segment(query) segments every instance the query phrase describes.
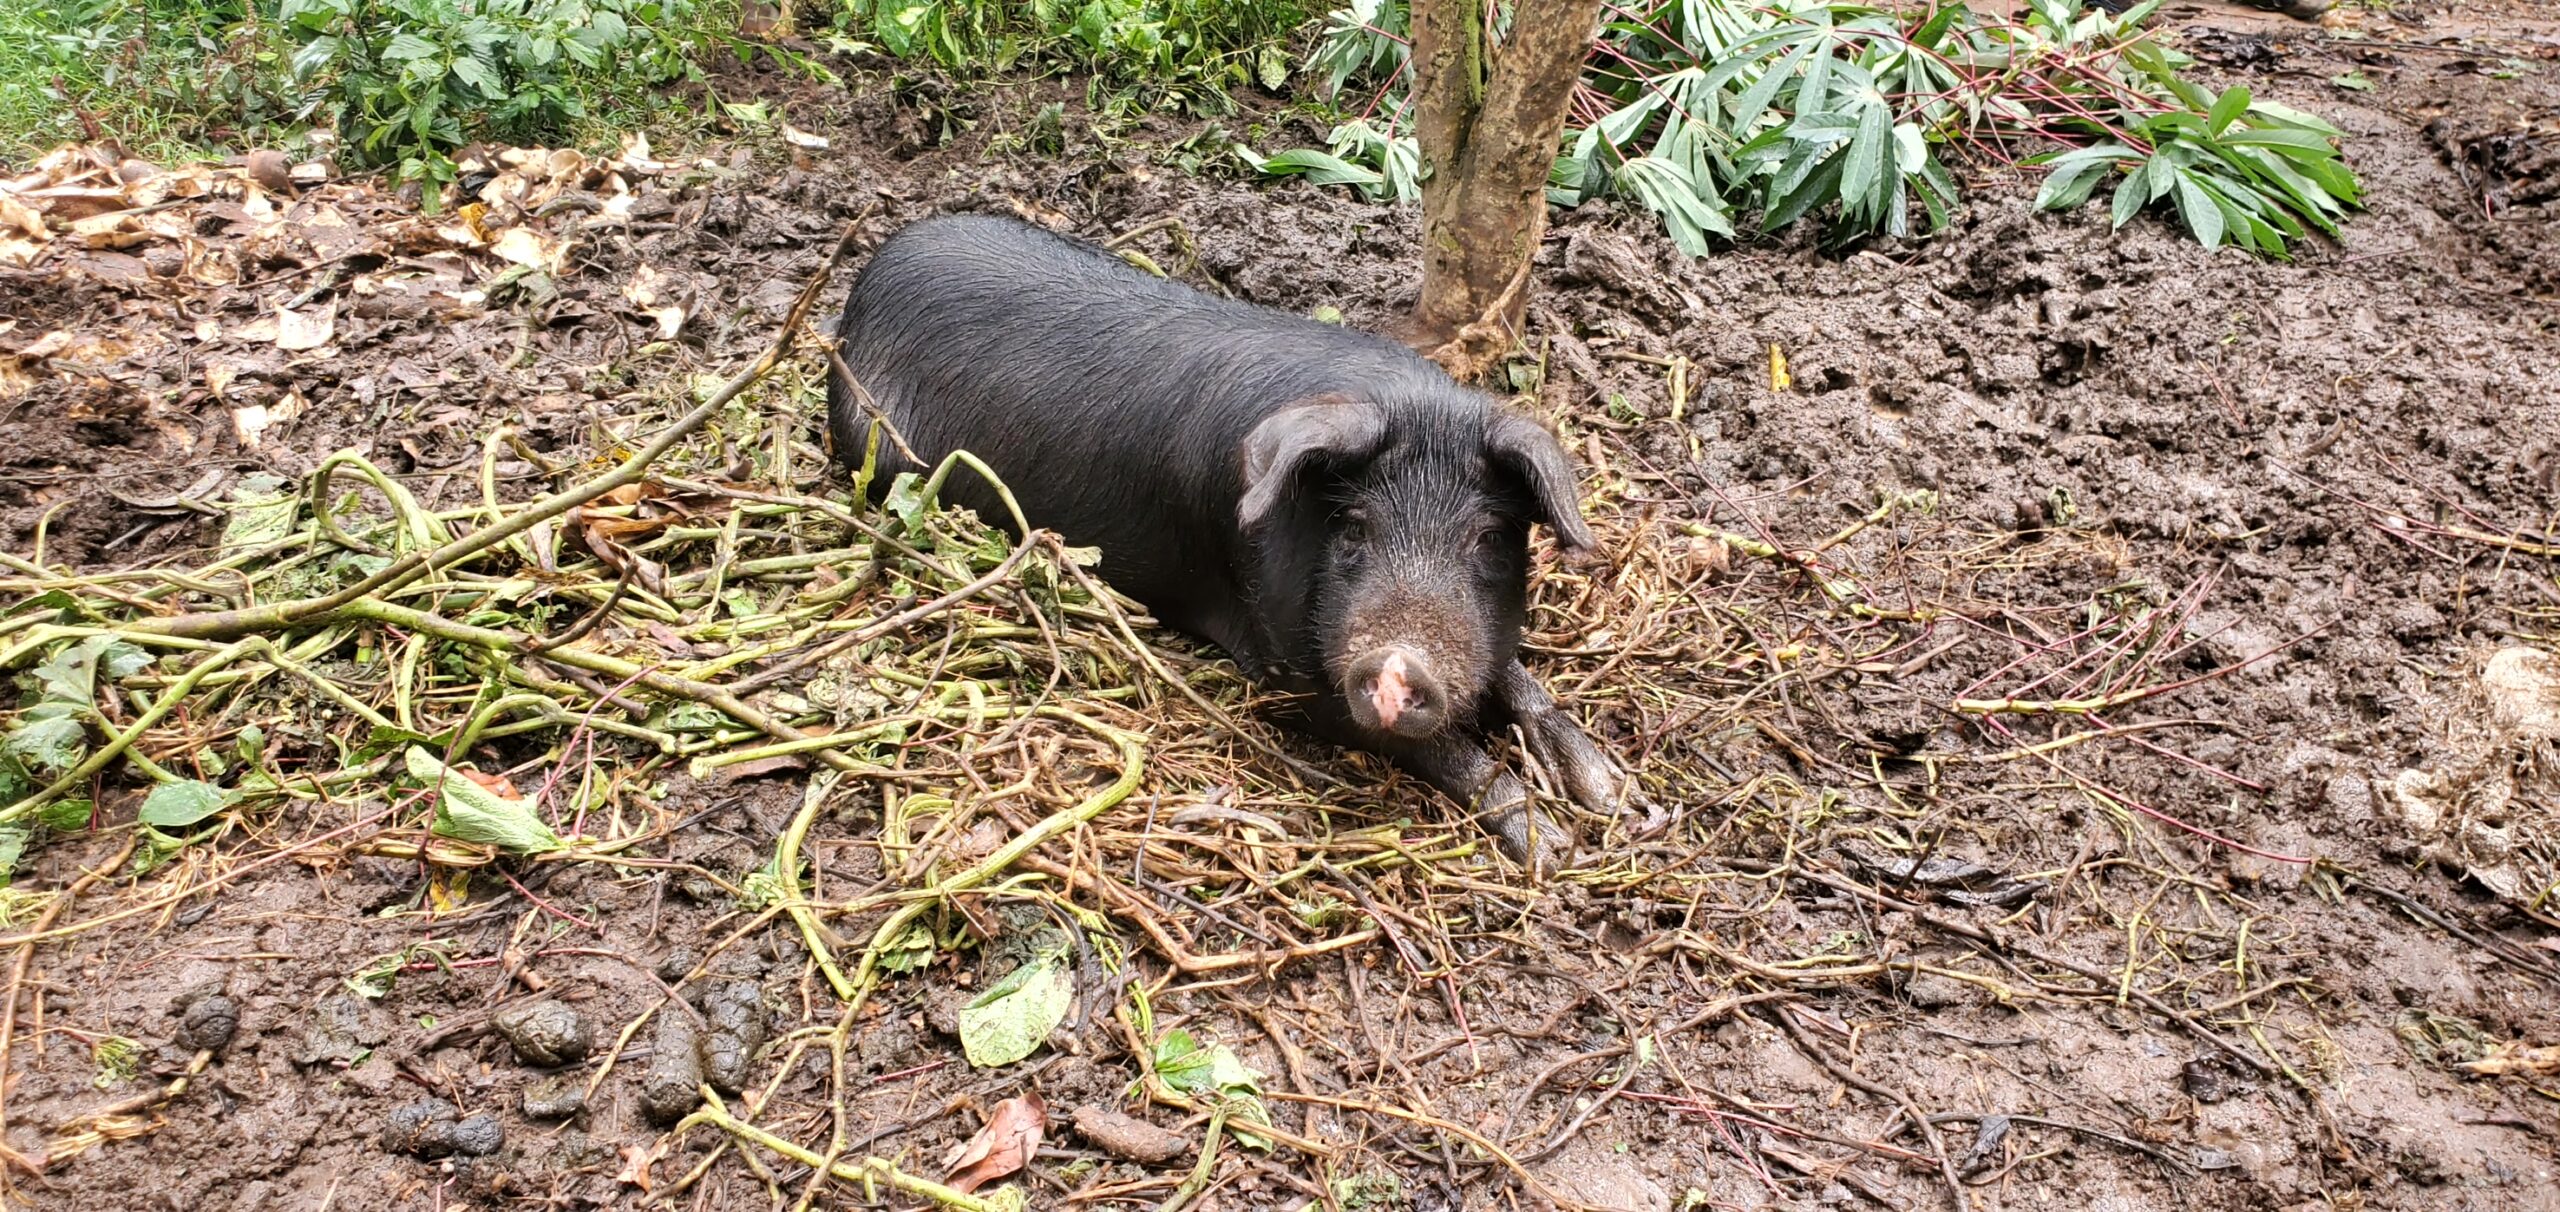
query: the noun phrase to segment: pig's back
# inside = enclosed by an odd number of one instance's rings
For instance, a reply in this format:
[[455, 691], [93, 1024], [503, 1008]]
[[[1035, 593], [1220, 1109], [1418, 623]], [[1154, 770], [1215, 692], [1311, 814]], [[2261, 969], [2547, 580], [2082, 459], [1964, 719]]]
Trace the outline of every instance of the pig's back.
[[[911, 224], [882, 245], [853, 288], [841, 329], [845, 362], [922, 458], [935, 462], [955, 448], [972, 451], [1002, 474], [1031, 523], [1103, 551], [1105, 576], [1170, 622], [1237, 649], [1227, 617], [1250, 591], [1235, 513], [1241, 492], [1240, 442], [1262, 416], [1318, 392], [1348, 390], [1390, 396], [1424, 388], [1437, 372], [1413, 353], [1383, 338], [1202, 293], [1137, 270], [1114, 255], [1011, 220], [984, 216], [944, 216]], [[1006, 517], [996, 497], [966, 471], [958, 471], [944, 495], [995, 522]], [[866, 419], [854, 403], [832, 399], [838, 448], [858, 453]]]

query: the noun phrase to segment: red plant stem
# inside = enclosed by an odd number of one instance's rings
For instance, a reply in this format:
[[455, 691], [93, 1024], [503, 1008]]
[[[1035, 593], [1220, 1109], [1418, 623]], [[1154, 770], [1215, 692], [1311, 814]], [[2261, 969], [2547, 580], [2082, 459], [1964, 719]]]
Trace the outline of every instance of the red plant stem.
[[558, 908], [531, 891], [509, 874], [501, 870], [499, 874], [515, 891], [541, 910], [570, 923], [583, 927], [601, 936], [605, 933], [600, 926]]

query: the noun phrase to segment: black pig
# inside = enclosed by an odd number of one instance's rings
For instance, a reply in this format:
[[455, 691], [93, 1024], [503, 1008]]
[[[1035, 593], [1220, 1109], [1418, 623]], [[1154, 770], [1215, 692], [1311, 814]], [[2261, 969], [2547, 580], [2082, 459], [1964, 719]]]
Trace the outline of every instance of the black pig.
[[[1007, 218], [944, 215], [910, 224], [883, 243], [853, 286], [837, 332], [843, 364], [830, 375], [830, 421], [838, 457], [859, 461], [880, 418], [927, 461], [964, 448], [1003, 474], [1030, 523], [1102, 551], [1106, 578], [1170, 625], [1216, 643], [1259, 683], [1303, 694], [1301, 723], [1337, 741], [1384, 754], [1477, 812], [1511, 856], [1544, 870], [1565, 853], [1562, 833], [1531, 809], [1524, 785], [1490, 756], [1486, 730], [1510, 721], [1574, 801], [1614, 813], [1635, 795], [1631, 780], [1565, 715], [1519, 662], [1531, 525], [1546, 524], [1564, 549], [1590, 547], [1571, 462], [1549, 430], [1454, 382], [1427, 360], [1384, 338], [1206, 294], [1150, 275], [1101, 250]], [[944, 497], [995, 521], [1009, 517], [990, 488], [966, 474], [952, 477]], [[876, 489], [912, 466], [884, 441]]]

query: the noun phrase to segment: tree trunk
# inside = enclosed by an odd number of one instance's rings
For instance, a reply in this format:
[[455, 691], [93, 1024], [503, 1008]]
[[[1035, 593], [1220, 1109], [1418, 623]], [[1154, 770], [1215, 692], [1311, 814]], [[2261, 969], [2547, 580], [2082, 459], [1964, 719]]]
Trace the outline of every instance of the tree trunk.
[[1547, 182], [1571, 98], [1602, 9], [1602, 0], [1517, 0], [1508, 38], [1488, 55], [1484, 0], [1411, 0], [1411, 23], [1416, 129], [1423, 175], [1423, 283], [1410, 335], [1412, 343], [1462, 380], [1475, 379], [1516, 345], [1527, 301], [1531, 266], [1545, 228]]

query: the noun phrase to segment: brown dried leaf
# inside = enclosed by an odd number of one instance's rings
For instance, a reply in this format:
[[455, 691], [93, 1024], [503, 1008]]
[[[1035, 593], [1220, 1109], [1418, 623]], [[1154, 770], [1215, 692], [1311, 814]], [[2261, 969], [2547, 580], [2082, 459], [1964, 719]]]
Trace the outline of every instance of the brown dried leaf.
[[973, 1192], [982, 1185], [1016, 1173], [1035, 1155], [1047, 1125], [1045, 1106], [1036, 1091], [998, 1102], [982, 1130], [964, 1147], [945, 1184], [961, 1192]]
[[293, 191], [290, 160], [281, 152], [270, 149], [259, 149], [248, 154], [244, 168], [247, 175], [262, 188], [272, 193], [289, 194]]
[[502, 799], [519, 800], [524, 797], [504, 775], [459, 768], [451, 768], [469, 780]]
[[298, 312], [282, 307], [277, 310], [275, 343], [280, 350], [297, 351], [316, 349], [329, 343], [333, 337], [337, 306], [334, 302], [315, 311]]
[[34, 207], [56, 221], [68, 224], [100, 214], [127, 209], [122, 188], [62, 185], [19, 192], [20, 200]]
[[662, 1136], [653, 1144], [647, 1147], [626, 1144], [619, 1149], [625, 1165], [615, 1178], [617, 1183], [638, 1187], [645, 1196], [652, 1191], [654, 1184], [651, 1169], [655, 1162], [663, 1158], [674, 1142], [674, 1136]]
[[490, 246], [494, 254], [510, 262], [542, 270], [558, 278], [563, 271], [571, 241], [547, 239], [528, 228], [517, 227], [506, 230]]
[[[297, 418], [303, 412], [303, 400], [298, 391], [288, 393], [286, 398], [274, 404], [252, 403], [235, 406], [230, 412], [238, 445], [245, 451], [259, 448], [264, 431]], [[208, 364], [207, 375], [209, 381], [214, 378], [217, 366]], [[216, 387], [215, 394], [220, 397], [222, 391]]]
[[44, 218], [35, 208], [20, 200], [10, 192], [0, 191], [0, 230], [15, 230], [31, 240], [39, 242], [50, 238]]
[[2560, 1076], [2560, 1045], [2529, 1047], [2515, 1041], [2493, 1045], [2488, 1056], [2455, 1066], [2464, 1072], [2480, 1076], [2505, 1076], [2512, 1075], [2536, 1078]]

